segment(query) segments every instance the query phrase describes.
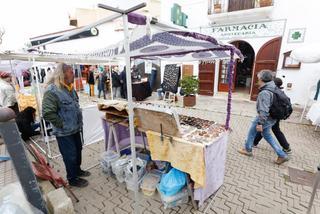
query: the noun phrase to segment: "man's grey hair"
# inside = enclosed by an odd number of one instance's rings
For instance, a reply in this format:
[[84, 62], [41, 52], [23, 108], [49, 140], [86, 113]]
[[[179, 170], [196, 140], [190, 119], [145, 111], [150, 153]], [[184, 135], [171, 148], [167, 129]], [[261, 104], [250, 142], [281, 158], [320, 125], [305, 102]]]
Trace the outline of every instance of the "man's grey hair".
[[55, 84], [58, 88], [61, 88], [62, 85], [60, 84], [64, 82], [64, 74], [67, 69], [71, 67], [71, 66], [64, 63], [58, 63], [55, 69], [54, 70], [47, 79], [46, 84], [47, 86], [51, 84]]
[[274, 76], [273, 72], [270, 70], [261, 70], [257, 75], [257, 76], [261, 81], [265, 82], [269, 82], [273, 80]]

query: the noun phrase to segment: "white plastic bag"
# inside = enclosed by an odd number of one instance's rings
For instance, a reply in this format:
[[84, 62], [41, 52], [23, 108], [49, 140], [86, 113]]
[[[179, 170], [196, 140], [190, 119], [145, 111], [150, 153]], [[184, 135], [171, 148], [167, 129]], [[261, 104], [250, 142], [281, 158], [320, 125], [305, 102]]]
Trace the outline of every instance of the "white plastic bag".
[[25, 197], [24, 193], [20, 184], [16, 182], [16, 183], [9, 184], [4, 187], [0, 189], [0, 213], [3, 214], [42, 214], [42, 212], [30, 204]]

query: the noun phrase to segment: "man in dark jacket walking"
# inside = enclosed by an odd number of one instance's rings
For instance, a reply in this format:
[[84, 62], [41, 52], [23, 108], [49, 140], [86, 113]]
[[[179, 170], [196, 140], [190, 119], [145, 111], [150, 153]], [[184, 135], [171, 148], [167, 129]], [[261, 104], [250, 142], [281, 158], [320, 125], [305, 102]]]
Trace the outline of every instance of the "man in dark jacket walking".
[[[286, 138], [282, 131], [281, 132], [280, 125], [280, 120], [277, 120], [275, 124], [272, 126], [272, 130], [278, 141], [283, 149], [283, 151], [287, 153], [288, 154], [292, 153], [291, 152], [290, 144], [288, 143]], [[258, 132], [254, 140], [254, 146], [257, 146], [262, 138], [262, 136], [261, 132]], [[283, 83], [281, 79], [279, 78], [275, 78], [274, 81], [275, 85], [279, 88], [282, 89], [282, 85]]]
[[126, 73], [126, 67], [124, 67], [124, 68], [120, 74], [121, 91], [121, 94], [122, 98], [127, 99], [127, 88]]
[[74, 75], [72, 67], [62, 63], [57, 66], [57, 69], [52, 77], [48, 82], [48, 86], [43, 98], [42, 109], [44, 119], [52, 124], [53, 128], [53, 133], [56, 137], [61, 155], [62, 155], [66, 169], [69, 185], [79, 187], [84, 187], [88, 185], [88, 181], [79, 177], [86, 177], [90, 175], [90, 172], [84, 171], [80, 168], [81, 162], [82, 142], [82, 138], [81, 134], [83, 125], [82, 114], [79, 104], [79, 99], [77, 94], [73, 87]]
[[249, 156], [252, 156], [252, 149], [255, 138], [258, 132], [261, 132], [266, 141], [270, 144], [278, 156], [275, 163], [279, 165], [289, 160], [287, 155], [280, 147], [273, 137], [270, 132], [271, 128], [276, 122], [276, 120], [270, 117], [270, 108], [272, 104], [273, 99], [273, 95], [272, 91], [277, 87], [273, 81], [273, 76], [271, 70], [263, 70], [258, 73], [258, 77], [260, 88], [260, 92], [257, 99], [257, 103], [256, 107], [258, 115], [253, 121], [249, 130], [245, 145], [238, 153]]
[[98, 97], [99, 99], [102, 91], [103, 95], [104, 99], [106, 99], [106, 83], [107, 79], [106, 75], [102, 72], [100, 72], [98, 78], [97, 76], [98, 84]]

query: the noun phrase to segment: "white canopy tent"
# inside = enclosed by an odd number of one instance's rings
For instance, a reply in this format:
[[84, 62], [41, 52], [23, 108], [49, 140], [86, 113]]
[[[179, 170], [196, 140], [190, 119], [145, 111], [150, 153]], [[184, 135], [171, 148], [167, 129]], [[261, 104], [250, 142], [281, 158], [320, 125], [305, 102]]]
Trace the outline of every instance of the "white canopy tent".
[[[99, 58], [93, 57], [79, 57], [79, 55], [68, 54], [48, 53], [36, 52], [35, 51], [28, 53], [18, 53], [8, 52], [0, 53], [0, 58], [1, 62], [0, 71], [10, 72], [17, 78], [13, 78], [14, 80], [18, 79], [20, 87], [20, 93], [24, 94], [29, 92], [24, 91], [22, 76], [22, 71], [37, 67], [42, 68], [47, 68], [49, 67], [54, 69], [57, 63], [62, 62], [75, 65], [77, 64], [86, 65], [108, 65], [112, 63], [116, 63], [117, 61], [111, 59], [107, 60]], [[88, 120], [91, 125], [86, 124], [85, 127], [87, 127], [87, 131], [84, 131], [83, 136], [84, 144], [87, 145], [98, 142], [98, 141], [102, 140], [103, 134], [103, 127], [98, 128], [101, 123], [99, 123], [99, 119], [101, 115], [99, 113], [92, 115], [92, 106], [87, 106], [83, 108], [84, 120]], [[35, 81], [34, 90], [36, 98], [37, 104], [36, 108], [39, 113], [40, 119], [42, 121], [42, 114], [41, 107], [43, 92], [38, 77], [35, 72], [31, 72], [32, 79], [36, 80]], [[40, 129], [44, 131], [44, 133], [42, 133], [46, 148], [42, 148], [35, 140], [34, 142], [42, 152], [46, 154], [48, 160], [54, 158], [59, 157], [60, 154], [54, 156], [51, 150], [49, 140], [47, 136], [47, 131], [45, 126]], [[81, 73], [77, 75], [81, 77]]]
[[[298, 48], [293, 50], [289, 56], [296, 60], [303, 63], [319, 63], [320, 61], [320, 43], [313, 43], [315, 44], [304, 45]], [[320, 87], [319, 89], [320, 79], [320, 74], [319, 72], [318, 85], [311, 86], [309, 90], [310, 90], [305, 105], [302, 113], [300, 118], [300, 122], [302, 122], [310, 100], [311, 100], [315, 95], [311, 93], [319, 93]], [[312, 111], [308, 113], [307, 118], [311, 119], [316, 126], [316, 129], [320, 124], [320, 109], [317, 108], [312, 106], [310, 110]]]

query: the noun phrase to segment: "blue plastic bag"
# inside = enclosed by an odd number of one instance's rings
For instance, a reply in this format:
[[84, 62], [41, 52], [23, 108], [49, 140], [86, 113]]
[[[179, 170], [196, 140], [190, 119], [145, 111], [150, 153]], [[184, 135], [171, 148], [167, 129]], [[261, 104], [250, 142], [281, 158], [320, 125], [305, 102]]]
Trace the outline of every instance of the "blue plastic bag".
[[173, 168], [168, 172], [168, 173], [162, 176], [159, 188], [161, 192], [162, 193], [167, 196], [172, 196], [178, 193], [186, 184], [186, 174], [177, 169]]

